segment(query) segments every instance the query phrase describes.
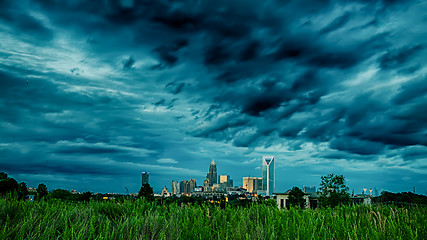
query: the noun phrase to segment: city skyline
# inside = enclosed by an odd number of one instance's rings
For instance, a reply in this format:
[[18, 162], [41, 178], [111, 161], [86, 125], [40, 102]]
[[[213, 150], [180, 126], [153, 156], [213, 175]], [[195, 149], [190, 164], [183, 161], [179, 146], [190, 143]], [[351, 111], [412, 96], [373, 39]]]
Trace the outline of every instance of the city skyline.
[[207, 167], [213, 158], [218, 167], [217, 174], [230, 176], [236, 186], [243, 185], [243, 177], [262, 177], [262, 156], [275, 156], [275, 191], [282, 192], [294, 186], [319, 186], [320, 177], [331, 173], [345, 176], [349, 189], [359, 193], [365, 188], [396, 192], [411, 191], [427, 194], [427, 67], [424, 60], [427, 56], [426, 1], [406, 1], [335, 1], [302, 0], [298, 1], [164, 1], [114, 0], [108, 1], [2, 0], [0, 7], [0, 170], [32, 188], [43, 182], [50, 189], [76, 189], [82, 192], [138, 192], [141, 182], [141, 171], [149, 172], [149, 182], [158, 193], [173, 180], [179, 181], [193, 179], [201, 186], [206, 177]]

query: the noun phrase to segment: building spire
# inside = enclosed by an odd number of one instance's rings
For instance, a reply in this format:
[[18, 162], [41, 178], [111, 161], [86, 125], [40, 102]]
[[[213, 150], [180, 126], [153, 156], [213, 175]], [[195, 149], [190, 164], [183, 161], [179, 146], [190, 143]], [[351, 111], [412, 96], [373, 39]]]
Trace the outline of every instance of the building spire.
[[213, 159], [212, 162], [211, 161], [210, 165], [216, 165], [215, 161]]

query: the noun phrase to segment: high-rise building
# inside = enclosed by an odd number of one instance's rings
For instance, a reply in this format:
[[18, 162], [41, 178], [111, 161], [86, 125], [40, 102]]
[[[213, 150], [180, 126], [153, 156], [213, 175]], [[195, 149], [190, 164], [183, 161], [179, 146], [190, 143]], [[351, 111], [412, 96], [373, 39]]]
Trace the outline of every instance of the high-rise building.
[[172, 181], [171, 184], [171, 193], [172, 195], [176, 195], [179, 194], [179, 183], [176, 181]]
[[217, 183], [217, 168], [214, 160], [213, 159], [210, 165], [209, 170], [209, 171], [206, 177], [209, 181], [209, 186], [214, 186], [212, 185]]
[[265, 192], [267, 197], [274, 193], [275, 177], [274, 160], [274, 156], [264, 156], [262, 162], [262, 183], [263, 189]]
[[185, 180], [184, 180], [180, 182], [180, 193], [183, 194], [189, 194], [190, 190], [189, 192], [189, 182]]
[[248, 191], [246, 192], [253, 193], [257, 193], [258, 190], [262, 190], [262, 178], [260, 177], [243, 177], [243, 185], [242, 187]]
[[189, 193], [193, 192], [196, 187], [196, 180], [194, 179], [190, 179], [189, 184], [188, 182], [189, 186]]
[[249, 192], [252, 192], [253, 190], [253, 182], [251, 181], [251, 177], [243, 177], [243, 184], [242, 188], [246, 189], [248, 193]]
[[221, 175], [220, 174], [219, 179], [220, 188], [225, 189], [228, 187], [232, 187], [233, 183], [233, 181], [230, 177], [230, 175]]
[[228, 175], [220, 175], [219, 178], [219, 183], [225, 183], [229, 182], [230, 176]]
[[147, 184], [145, 183], [149, 183], [149, 173], [147, 172], [142, 172], [142, 185]]

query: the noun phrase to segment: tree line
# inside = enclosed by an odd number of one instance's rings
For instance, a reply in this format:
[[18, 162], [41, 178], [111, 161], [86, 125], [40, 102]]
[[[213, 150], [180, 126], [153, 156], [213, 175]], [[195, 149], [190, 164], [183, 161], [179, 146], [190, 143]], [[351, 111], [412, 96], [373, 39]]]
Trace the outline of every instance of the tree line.
[[[322, 176], [319, 190], [317, 193], [318, 204], [323, 208], [327, 208], [329, 207], [333, 208], [340, 205], [349, 205], [352, 203], [349, 192], [348, 194], [349, 189], [346, 185], [345, 177], [342, 175], [327, 174], [326, 176]], [[393, 193], [387, 191], [383, 191], [380, 196], [371, 198], [373, 203], [382, 204], [392, 204], [400, 206], [417, 204], [415, 205], [427, 205], [427, 196], [416, 194], [411, 192]], [[289, 192], [288, 201], [290, 207], [297, 207], [303, 209], [307, 206], [306, 205], [304, 197], [305, 193], [297, 187], [293, 187]]]
[[[346, 185], [345, 181], [345, 177], [342, 175], [329, 174], [321, 177], [321, 181], [319, 191], [317, 191], [317, 197], [319, 206], [325, 208], [329, 207], [333, 208], [339, 205], [346, 205], [350, 204], [350, 196], [348, 192], [349, 189]], [[304, 198], [305, 193], [299, 188], [295, 186], [290, 190], [287, 202], [289, 203], [289, 207], [297, 207], [303, 209], [306, 207], [306, 202]]]
[[28, 194], [28, 190], [27, 186], [25, 182], [18, 183], [15, 179], [11, 178], [9, 178], [7, 174], [3, 172], [0, 172], [0, 195], [3, 196], [7, 194], [10, 194], [18, 197], [19, 200], [27, 199]]
[[86, 192], [82, 194], [74, 194], [69, 191], [61, 189], [56, 189], [49, 193], [47, 187], [44, 183], [40, 183], [34, 192], [29, 192], [27, 186], [25, 182], [18, 183], [15, 179], [10, 177], [4, 172], [0, 172], [0, 196], [10, 195], [17, 198], [19, 200], [28, 200], [28, 195], [34, 195], [35, 200], [40, 200], [46, 198], [52, 198], [65, 200], [78, 201], [90, 201], [92, 194], [91, 192]]
[[[27, 186], [25, 182], [18, 183], [15, 179], [11, 178], [4, 172], [0, 172], [0, 196], [11, 195], [15, 196], [20, 200], [27, 200], [29, 194], [35, 194], [35, 200], [39, 200], [45, 198], [49, 198], [73, 201], [90, 201], [94, 195], [89, 191], [82, 194], [74, 194], [69, 191], [61, 189], [56, 189], [49, 193], [45, 184], [40, 183], [35, 192], [29, 193]], [[319, 207], [323, 208], [334, 207], [341, 205], [347, 205], [351, 204], [350, 194], [348, 192], [349, 189], [346, 185], [345, 177], [342, 175], [329, 174], [321, 177], [320, 187], [317, 192], [317, 196]], [[402, 205], [409, 204], [418, 204], [427, 205], [427, 196], [415, 194], [410, 192], [396, 193], [386, 192], [381, 193], [380, 197], [374, 197], [372, 201], [375, 203]], [[295, 186], [288, 192], [288, 207], [296, 207], [302, 209], [306, 208], [306, 201], [304, 198], [305, 193], [299, 188]], [[147, 183], [140, 188], [138, 194], [138, 198], [144, 198], [149, 201], [155, 200], [152, 187]], [[188, 202], [199, 201], [199, 199], [181, 199], [180, 201]], [[245, 202], [234, 203], [238, 205], [244, 204]], [[218, 202], [226, 202], [221, 200], [220, 198]]]

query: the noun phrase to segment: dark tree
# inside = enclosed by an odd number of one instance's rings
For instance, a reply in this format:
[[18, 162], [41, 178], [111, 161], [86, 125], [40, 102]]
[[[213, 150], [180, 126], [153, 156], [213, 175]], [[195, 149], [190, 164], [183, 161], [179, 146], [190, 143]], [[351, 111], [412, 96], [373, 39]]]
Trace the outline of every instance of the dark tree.
[[289, 194], [288, 200], [289, 206], [296, 207], [300, 207], [298, 208], [304, 209], [306, 205], [306, 201], [304, 198], [304, 192], [299, 188], [294, 186], [290, 191]]
[[334, 207], [340, 204], [350, 204], [350, 197], [348, 192], [349, 188], [345, 184], [345, 180], [344, 176], [340, 175], [329, 174], [326, 176], [322, 176], [321, 179], [320, 188], [321, 192], [318, 192], [318, 197], [320, 206], [325, 207]]
[[153, 200], [154, 198], [153, 192], [153, 188], [147, 183], [143, 185], [142, 186], [138, 194], [139, 199], [140, 198], [142, 197], [148, 200]]
[[18, 187], [17, 194], [18, 192], [18, 198], [22, 200], [24, 200], [28, 198], [28, 189], [26, 184], [24, 183], [26, 182], [21, 182]]
[[427, 205], [427, 196], [411, 193], [413, 192], [390, 193], [392, 192], [383, 191], [380, 196], [374, 198], [373, 201], [376, 203], [391, 204], [395, 204], [399, 206], [402, 206], [410, 204], [416, 204]]
[[82, 193], [84, 194], [79, 195], [78, 200], [80, 201], [89, 202], [91, 200], [92, 194], [92, 193], [88, 191], [86, 192]]
[[[19, 186], [16, 180], [15, 179], [6, 177], [0, 180], [0, 195], [5, 195], [8, 193], [14, 194], [18, 189]], [[3, 174], [2, 178], [4, 176]]]
[[5, 179], [9, 178], [8, 177], [8, 175], [4, 172], [0, 172], [0, 180]]
[[69, 191], [62, 189], [56, 189], [51, 192], [50, 197], [57, 199], [66, 200], [75, 200], [75, 196]]
[[277, 209], [277, 204], [276, 200], [275, 200], [271, 198], [264, 200], [264, 204], [270, 207]]
[[41, 183], [42, 184], [39, 184], [36, 191], [37, 191], [38, 199], [42, 199], [44, 197], [48, 195], [48, 193], [47, 188], [45, 184]]

